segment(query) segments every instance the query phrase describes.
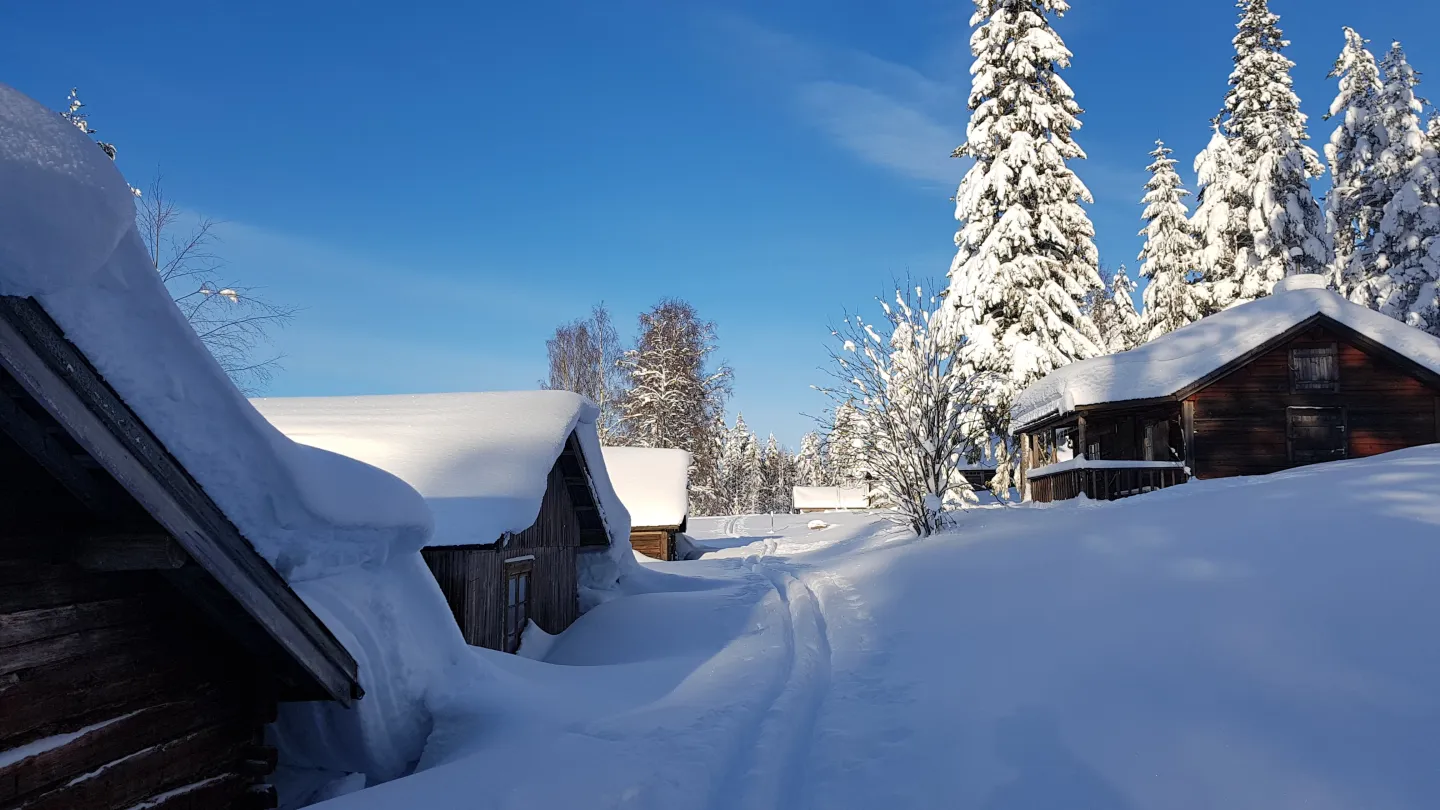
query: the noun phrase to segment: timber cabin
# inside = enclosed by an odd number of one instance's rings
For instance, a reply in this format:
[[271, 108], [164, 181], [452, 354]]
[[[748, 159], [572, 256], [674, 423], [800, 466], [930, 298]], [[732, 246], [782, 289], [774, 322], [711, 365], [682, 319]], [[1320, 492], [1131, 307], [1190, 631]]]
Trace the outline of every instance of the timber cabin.
[[422, 555], [436, 579], [468, 644], [508, 652], [518, 652], [528, 620], [550, 635], [560, 633], [580, 616], [583, 555], [608, 554], [616, 537], [625, 538], [625, 512], [611, 490], [595, 431], [596, 407], [581, 396], [563, 391], [256, 399], [252, 402], [269, 421], [293, 440], [347, 455], [387, 471], [408, 483], [424, 497], [435, 518], [434, 535]]
[[690, 454], [684, 450], [630, 447], [604, 447], [603, 454], [608, 474], [619, 498], [631, 517], [630, 543], [634, 551], [656, 560], [669, 561], [677, 559], [677, 537], [686, 531], [688, 523], [688, 473], [691, 460]]
[[1322, 276], [1293, 276], [1276, 285], [1275, 295], [1217, 313], [1125, 353], [1078, 362], [1052, 373], [1022, 393], [1015, 406], [1014, 433], [1019, 436], [1025, 499], [1043, 502], [1079, 497], [1110, 500], [1200, 479], [1266, 474], [1311, 463], [1367, 456], [1440, 441], [1440, 340], [1391, 318], [1345, 300], [1325, 288]]
[[266, 777], [276, 765], [276, 751], [264, 744], [264, 727], [276, 717], [278, 700], [353, 702], [361, 696], [355, 661], [246, 539], [32, 298], [0, 297], [0, 635], [0, 808], [32, 810], [169, 810], [269, 808], [278, 800]]

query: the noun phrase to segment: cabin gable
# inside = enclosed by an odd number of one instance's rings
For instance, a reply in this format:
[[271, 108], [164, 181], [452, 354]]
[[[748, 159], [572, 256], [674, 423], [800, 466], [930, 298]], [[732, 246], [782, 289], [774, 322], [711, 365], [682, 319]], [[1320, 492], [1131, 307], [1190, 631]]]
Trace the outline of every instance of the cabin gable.
[[[486, 545], [426, 547], [422, 554], [438, 582], [468, 645], [514, 652], [517, 628], [507, 626], [515, 615], [530, 619], [546, 633], [558, 634], [579, 618], [579, 554], [589, 547], [608, 545], [608, 536], [593, 493], [578, 441], [573, 432], [548, 474], [546, 487], [535, 523], [523, 530]], [[512, 585], [511, 580], [524, 578], [524, 587]]]
[[1327, 320], [1315, 320], [1302, 331], [1272, 345], [1185, 398], [1193, 413], [1192, 474], [1201, 478], [1265, 474], [1318, 460], [1362, 457], [1439, 441], [1437, 415], [1440, 410], [1440, 389], [1406, 361], [1359, 340], [1352, 331]]

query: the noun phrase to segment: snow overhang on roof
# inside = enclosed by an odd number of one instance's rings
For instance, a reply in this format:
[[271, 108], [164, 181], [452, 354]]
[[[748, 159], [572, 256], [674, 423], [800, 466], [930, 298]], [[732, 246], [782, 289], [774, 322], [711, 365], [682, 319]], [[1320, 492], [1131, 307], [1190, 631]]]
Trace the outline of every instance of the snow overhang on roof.
[[573, 432], [577, 436], [609, 537], [629, 538], [629, 517], [611, 485], [594, 427], [599, 409], [582, 396], [564, 391], [510, 392], [255, 399], [255, 407], [273, 424], [294, 441], [356, 458], [392, 473], [419, 491], [434, 514], [435, 529], [430, 546], [484, 545], [496, 542], [505, 532], [517, 533], [533, 525], [539, 513], [551, 470]]
[[869, 493], [864, 487], [815, 487], [798, 486], [793, 488], [793, 504], [796, 509], [869, 509]]
[[603, 447], [606, 468], [621, 501], [629, 512], [632, 526], [643, 528], [677, 528], [685, 523], [688, 510], [688, 472], [691, 460], [690, 453], [677, 449], [626, 447]]
[[1292, 276], [1277, 283], [1274, 295], [1227, 309], [1158, 338], [1128, 352], [1077, 362], [1053, 372], [1021, 392], [1012, 409], [1012, 431], [1018, 431], [1052, 417], [1065, 415], [1088, 406], [1173, 397], [1231, 363], [1260, 348], [1316, 316], [1324, 316], [1436, 374], [1440, 374], [1440, 339], [1372, 310], [1347, 301], [1326, 288], [1323, 276]]

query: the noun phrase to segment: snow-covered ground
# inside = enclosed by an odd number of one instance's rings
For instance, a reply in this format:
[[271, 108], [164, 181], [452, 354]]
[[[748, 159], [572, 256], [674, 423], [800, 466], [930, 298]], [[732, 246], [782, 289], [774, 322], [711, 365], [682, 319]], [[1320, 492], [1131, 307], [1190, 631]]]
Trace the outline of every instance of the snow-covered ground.
[[651, 564], [625, 595], [590, 612], [554, 643], [549, 664], [481, 651], [495, 682], [477, 685], [497, 699], [442, 710], [420, 773], [322, 805], [329, 810], [440, 808], [848, 808], [1121, 809], [1431, 808], [1440, 796], [1440, 633], [1440, 446], [1309, 468], [1268, 477], [1192, 484], [1124, 501], [973, 509], [956, 533], [920, 540], [870, 514], [758, 516], [691, 520], [691, 534], [714, 551], [701, 561]]

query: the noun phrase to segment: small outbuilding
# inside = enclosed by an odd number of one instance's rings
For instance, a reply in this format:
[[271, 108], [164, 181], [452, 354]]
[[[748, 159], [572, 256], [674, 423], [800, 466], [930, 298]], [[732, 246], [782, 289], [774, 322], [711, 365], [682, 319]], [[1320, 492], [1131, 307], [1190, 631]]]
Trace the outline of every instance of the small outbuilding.
[[792, 491], [794, 508], [801, 514], [823, 512], [866, 510], [872, 508], [872, 493], [868, 487], [823, 486], [795, 486]]
[[[291, 444], [262, 421], [210, 357], [161, 284], [135, 229], [133, 196], [114, 165], [88, 137], [34, 101], [0, 84], [0, 440], [0, 807], [30, 810], [246, 809], [275, 807], [276, 750], [266, 745], [265, 730], [287, 700], [350, 706], [362, 696], [356, 661], [281, 575], [305, 564], [304, 551], [317, 536], [347, 543], [355, 538], [339, 514], [315, 510], [295, 478], [306, 469], [348, 481], [359, 499], [420, 498], [397, 480], [347, 459], [324, 458]], [[368, 537], [387, 528], [372, 511]]]
[[1278, 283], [1274, 295], [1220, 312], [1124, 353], [1078, 362], [1052, 373], [1020, 394], [1014, 408], [1013, 432], [1020, 438], [1025, 497], [1042, 502], [1078, 497], [1113, 499], [1183, 483], [1188, 480], [1264, 474], [1306, 464], [1367, 456], [1440, 441], [1440, 339], [1384, 315], [1352, 303], [1326, 289], [1321, 276], [1293, 276]]
[[615, 489], [631, 518], [630, 542], [634, 551], [657, 560], [668, 561], [677, 559], [677, 537], [686, 531], [688, 520], [688, 475], [691, 459], [689, 452], [676, 449], [625, 447], [605, 447], [603, 451], [606, 466]]
[[560, 633], [577, 619], [586, 603], [586, 571], [609, 564], [612, 552], [628, 543], [629, 518], [611, 486], [595, 430], [598, 409], [582, 396], [562, 391], [256, 399], [253, 403], [268, 420], [293, 440], [356, 458], [394, 474], [414, 487], [427, 501], [436, 521], [433, 535], [423, 553], [469, 645], [516, 652], [529, 619], [548, 634]]

